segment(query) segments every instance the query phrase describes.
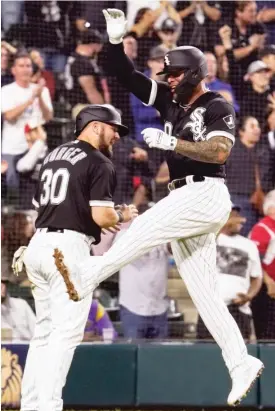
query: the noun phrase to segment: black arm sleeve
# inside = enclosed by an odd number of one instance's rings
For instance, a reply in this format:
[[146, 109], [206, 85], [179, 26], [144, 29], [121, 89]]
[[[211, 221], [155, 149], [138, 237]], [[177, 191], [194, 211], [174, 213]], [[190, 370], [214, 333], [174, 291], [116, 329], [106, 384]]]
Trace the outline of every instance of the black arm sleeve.
[[123, 47], [123, 43], [116, 45], [109, 43], [108, 48], [108, 59], [111, 65], [110, 71], [126, 89], [131, 92], [146, 105], [153, 106], [162, 114], [165, 109], [166, 95], [169, 90], [167, 85], [156, 81], [152, 80], [140, 72], [136, 70], [131, 60], [126, 55]]
[[114, 168], [111, 164], [107, 163], [102, 163], [92, 168], [90, 185], [89, 190], [89, 202], [90, 206], [107, 206], [114, 207], [113, 197], [116, 185], [116, 176]]
[[116, 76], [120, 83], [130, 91], [138, 98], [146, 104], [148, 104], [150, 97], [152, 85], [152, 81], [147, 77], [140, 72], [136, 71], [132, 61], [128, 58], [124, 52], [123, 43], [116, 45], [109, 43], [108, 50], [108, 60], [110, 61], [112, 74]]

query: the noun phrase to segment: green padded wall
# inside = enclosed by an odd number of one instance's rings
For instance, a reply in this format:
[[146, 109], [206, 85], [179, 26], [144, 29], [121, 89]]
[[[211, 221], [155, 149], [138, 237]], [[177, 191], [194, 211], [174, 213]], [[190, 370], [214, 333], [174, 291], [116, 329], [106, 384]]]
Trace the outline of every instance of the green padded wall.
[[[226, 404], [227, 397], [231, 388], [231, 381], [223, 361], [220, 350], [216, 344], [200, 344], [178, 345], [172, 344], [168, 345], [154, 344], [139, 346], [138, 355], [137, 394], [137, 406], [154, 405], [171, 406], [175, 405], [210, 406], [217, 406]], [[244, 401], [242, 405], [257, 405], [257, 384]], [[248, 347], [250, 354], [257, 355], [257, 347], [253, 345], [249, 345]]]
[[259, 358], [264, 362], [265, 368], [263, 373], [260, 379], [260, 401], [261, 405], [275, 408], [275, 344], [259, 344]]
[[98, 345], [82, 344], [76, 351], [64, 391], [64, 404], [73, 405], [109, 406], [133, 406], [135, 403], [136, 387], [136, 364], [137, 346], [128, 344]]

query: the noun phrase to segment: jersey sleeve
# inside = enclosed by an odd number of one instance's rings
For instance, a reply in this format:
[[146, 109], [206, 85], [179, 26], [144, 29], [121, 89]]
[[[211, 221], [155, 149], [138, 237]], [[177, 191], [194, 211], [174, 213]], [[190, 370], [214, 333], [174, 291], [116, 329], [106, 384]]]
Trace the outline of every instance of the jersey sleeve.
[[205, 119], [206, 133], [206, 140], [216, 137], [221, 136], [226, 137], [231, 140], [234, 145], [235, 139], [236, 117], [234, 109], [232, 105], [226, 102], [222, 101], [214, 101], [208, 109], [206, 113]]
[[154, 106], [162, 114], [164, 113], [166, 102], [168, 87], [165, 83], [157, 82], [144, 75], [144, 74], [136, 70], [131, 60], [125, 54], [122, 44], [114, 45], [109, 42], [108, 51], [108, 57], [111, 64], [111, 72], [124, 87], [133, 94], [147, 106]]
[[116, 184], [116, 177], [114, 167], [109, 163], [102, 163], [96, 166], [92, 171], [92, 175], [90, 183], [89, 198], [89, 205], [91, 206], [114, 207], [113, 196]]

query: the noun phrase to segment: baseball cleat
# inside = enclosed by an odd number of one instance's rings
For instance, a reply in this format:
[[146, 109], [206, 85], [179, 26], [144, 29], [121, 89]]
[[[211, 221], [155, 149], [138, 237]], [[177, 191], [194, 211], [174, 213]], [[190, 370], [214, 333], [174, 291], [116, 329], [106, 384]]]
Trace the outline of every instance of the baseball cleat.
[[229, 406], [235, 406], [239, 404], [246, 396], [251, 389], [256, 380], [262, 373], [264, 368], [264, 364], [258, 359], [254, 357], [249, 355], [247, 359], [243, 365], [238, 367], [233, 371], [231, 375], [232, 379], [232, 389], [228, 397], [227, 402]]

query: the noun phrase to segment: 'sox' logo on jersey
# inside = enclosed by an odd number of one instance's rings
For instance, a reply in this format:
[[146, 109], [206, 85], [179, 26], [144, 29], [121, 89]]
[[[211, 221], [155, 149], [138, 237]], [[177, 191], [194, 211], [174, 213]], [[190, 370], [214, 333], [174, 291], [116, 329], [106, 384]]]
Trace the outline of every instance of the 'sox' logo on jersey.
[[193, 140], [197, 142], [198, 141], [205, 141], [206, 137], [205, 135], [206, 129], [204, 125], [204, 121], [203, 114], [206, 110], [206, 109], [202, 107], [199, 107], [194, 110], [190, 116], [191, 121], [188, 122], [184, 127], [184, 129], [188, 127], [189, 127], [193, 135]]

